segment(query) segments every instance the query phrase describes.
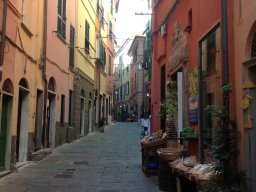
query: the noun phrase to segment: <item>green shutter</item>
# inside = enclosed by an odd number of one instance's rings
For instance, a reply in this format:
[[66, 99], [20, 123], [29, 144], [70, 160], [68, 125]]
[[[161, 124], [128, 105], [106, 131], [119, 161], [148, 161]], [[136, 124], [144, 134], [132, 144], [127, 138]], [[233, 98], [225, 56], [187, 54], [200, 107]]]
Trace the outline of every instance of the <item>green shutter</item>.
[[62, 5], [62, 0], [58, 0], [58, 15], [62, 16], [61, 15]]

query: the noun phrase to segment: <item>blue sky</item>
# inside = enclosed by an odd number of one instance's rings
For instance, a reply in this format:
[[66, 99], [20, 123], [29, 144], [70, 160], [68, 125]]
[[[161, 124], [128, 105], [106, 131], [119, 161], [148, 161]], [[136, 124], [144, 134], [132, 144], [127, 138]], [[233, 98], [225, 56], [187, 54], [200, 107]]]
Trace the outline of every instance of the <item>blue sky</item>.
[[124, 41], [123, 39], [127, 38], [133, 34], [139, 32], [144, 31], [146, 27], [146, 24], [150, 16], [140, 15], [135, 15], [135, 13], [147, 13], [151, 12], [148, 9], [148, 0], [120, 0], [118, 12], [116, 18], [116, 25], [115, 34], [117, 38], [117, 42], [120, 47]]

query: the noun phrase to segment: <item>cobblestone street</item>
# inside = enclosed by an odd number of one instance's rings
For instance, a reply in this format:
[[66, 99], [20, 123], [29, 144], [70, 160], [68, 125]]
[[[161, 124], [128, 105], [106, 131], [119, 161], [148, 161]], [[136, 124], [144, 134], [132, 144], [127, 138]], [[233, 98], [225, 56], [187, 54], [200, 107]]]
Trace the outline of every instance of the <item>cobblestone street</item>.
[[77, 192], [81, 191], [90, 192], [124, 192], [128, 191], [139, 192], [152, 192], [159, 191], [158, 187], [157, 176], [153, 176], [145, 177], [141, 169], [141, 154], [139, 141], [141, 129], [139, 123], [116, 123], [105, 128], [104, 133], [95, 132], [71, 143], [55, 148], [52, 154], [41, 161], [37, 162], [29, 162], [17, 171], [10, 174], [0, 179], [0, 192]]

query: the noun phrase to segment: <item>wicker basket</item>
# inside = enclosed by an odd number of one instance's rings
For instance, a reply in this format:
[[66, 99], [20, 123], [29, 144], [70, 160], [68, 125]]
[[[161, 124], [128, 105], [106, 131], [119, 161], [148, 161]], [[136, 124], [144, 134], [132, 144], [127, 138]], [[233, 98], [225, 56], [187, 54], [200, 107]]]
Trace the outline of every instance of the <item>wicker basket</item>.
[[142, 147], [146, 147], [144, 148], [150, 147], [154, 147], [162, 145], [166, 145], [167, 141], [166, 139], [160, 139], [155, 141], [149, 142], [140, 142], [141, 146]]
[[172, 161], [182, 156], [186, 153], [186, 152], [187, 151], [182, 148], [159, 148], [158, 150], [157, 148], [157, 153], [160, 158], [164, 160], [171, 161]]

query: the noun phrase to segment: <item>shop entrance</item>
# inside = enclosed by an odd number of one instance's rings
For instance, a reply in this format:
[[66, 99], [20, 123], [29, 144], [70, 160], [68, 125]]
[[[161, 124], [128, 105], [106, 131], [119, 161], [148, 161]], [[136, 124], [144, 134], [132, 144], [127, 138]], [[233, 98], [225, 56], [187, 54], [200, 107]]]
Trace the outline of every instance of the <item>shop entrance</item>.
[[[252, 124], [252, 128], [251, 126], [248, 130], [247, 128], [245, 134], [245, 139], [246, 145], [245, 145], [247, 157], [247, 164], [246, 162], [248, 174], [247, 176], [248, 178], [248, 183], [249, 191], [256, 191], [256, 168], [255, 170], [256, 162], [255, 163], [256, 155], [256, 96], [255, 98], [256, 92], [256, 87], [252, 88], [244, 89], [244, 94], [252, 96], [252, 99], [248, 108], [245, 112], [244, 118], [247, 119], [247, 118], [251, 118], [253, 123]], [[256, 63], [252, 66], [248, 67], [248, 80], [252, 82], [255, 86], [256, 84], [256, 75], [255, 77], [256, 71]]]

